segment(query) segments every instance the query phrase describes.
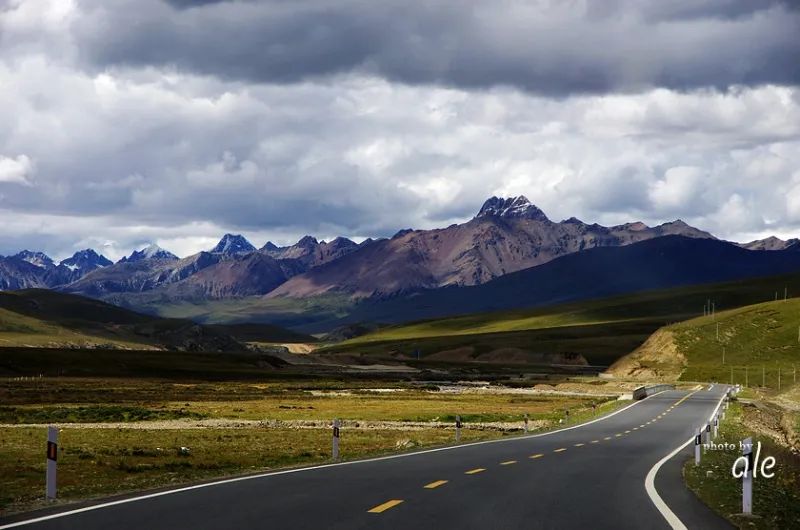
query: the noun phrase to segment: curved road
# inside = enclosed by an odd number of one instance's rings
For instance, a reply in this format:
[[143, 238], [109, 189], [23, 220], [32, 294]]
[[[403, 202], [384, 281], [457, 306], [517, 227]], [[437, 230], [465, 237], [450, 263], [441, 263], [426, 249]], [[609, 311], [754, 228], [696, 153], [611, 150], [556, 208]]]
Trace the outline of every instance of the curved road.
[[[665, 463], [655, 475], [654, 487], [661, 499], [661, 511], [646, 490], [645, 479], [655, 465], [691, 438], [693, 431], [712, 415], [727, 388], [719, 385], [693, 392], [671, 391], [658, 394], [599, 420], [551, 433], [460, 446], [356, 462], [286, 471], [213, 483], [110, 502], [1, 524], [0, 530], [18, 526], [34, 529], [146, 529], [315, 528], [338, 529], [371, 528], [459, 529], [482, 528], [605, 529], [636, 528], [731, 528], [700, 502], [684, 487], [679, 466], [693, 446], [685, 448]], [[672, 512], [671, 524], [661, 512]]]

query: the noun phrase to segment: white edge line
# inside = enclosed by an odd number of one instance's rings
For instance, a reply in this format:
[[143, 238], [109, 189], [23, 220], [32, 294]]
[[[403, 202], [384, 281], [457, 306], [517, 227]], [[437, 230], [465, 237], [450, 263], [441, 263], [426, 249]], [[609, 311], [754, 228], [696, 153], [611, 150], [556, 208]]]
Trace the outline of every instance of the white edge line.
[[[655, 488], [655, 478], [662, 465], [668, 461], [694, 441], [694, 434], [689, 439], [655, 464], [649, 471], [645, 479], [645, 489], [652, 502], [673, 530], [689, 530], [662, 499]], [[716, 407], [709, 417], [709, 421], [715, 416], [725, 397], [726, 393], [723, 393]]]
[[512, 438], [482, 441], [431, 449], [408, 453], [378, 457], [367, 459], [342, 462], [290, 469], [226, 479], [168, 490], [144, 495], [117, 500], [26, 520], [19, 521], [0, 526], [0, 530], [13, 528], [109, 507], [203, 488], [279, 475], [310, 471], [319, 469], [366, 463], [401, 458], [495, 443], [510, 442], [546, 436], [579, 428], [608, 419], [666, 391], [662, 391], [647, 397], [602, 417], [587, 422], [545, 433], [519, 436]]

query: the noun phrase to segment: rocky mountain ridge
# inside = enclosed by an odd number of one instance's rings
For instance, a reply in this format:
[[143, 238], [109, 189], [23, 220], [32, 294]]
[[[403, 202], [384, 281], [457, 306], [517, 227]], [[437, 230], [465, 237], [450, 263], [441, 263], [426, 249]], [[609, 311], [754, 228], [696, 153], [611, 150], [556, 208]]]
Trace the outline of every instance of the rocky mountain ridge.
[[[623, 246], [655, 238], [673, 235], [704, 239], [716, 239], [712, 235], [678, 220], [652, 227], [636, 222], [607, 227], [597, 224], [588, 224], [574, 217], [556, 223], [523, 196], [507, 198], [490, 197], [471, 220], [445, 228], [429, 230], [403, 229], [388, 239], [366, 240], [360, 244], [341, 237], [326, 242], [307, 235], [291, 246], [279, 246], [269, 241], [259, 250], [240, 234], [225, 234], [214, 248], [181, 258], [153, 244], [114, 263], [88, 248], [57, 264], [42, 252], [23, 251], [16, 255], [0, 259], [0, 291], [27, 288], [50, 288], [105, 299], [124, 301], [126, 296], [138, 293], [150, 293], [164, 302], [231, 298], [259, 295], [298, 298], [334, 293], [356, 298], [379, 298], [449, 286], [480, 285], [504, 275], [544, 264], [562, 256], [592, 248]], [[769, 238], [740, 245], [744, 248], [758, 250], [782, 250], [798, 242]]]

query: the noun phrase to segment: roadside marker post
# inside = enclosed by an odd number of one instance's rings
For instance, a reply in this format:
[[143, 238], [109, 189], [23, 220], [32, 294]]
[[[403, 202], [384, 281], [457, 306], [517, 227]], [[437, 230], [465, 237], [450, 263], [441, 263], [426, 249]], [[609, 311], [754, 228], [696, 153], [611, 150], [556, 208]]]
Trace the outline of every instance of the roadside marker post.
[[743, 514], [750, 515], [752, 514], [752, 502], [753, 460], [753, 445], [752, 438], [748, 438], [743, 441], [743, 455], [747, 461], [743, 475], [742, 498], [742, 508]]
[[455, 425], [456, 429], [456, 433], [455, 437], [456, 439], [456, 443], [460, 443], [461, 439], [461, 432], [462, 424], [460, 415], [456, 415], [456, 421]]
[[528, 413], [525, 413], [524, 418], [524, 433], [526, 433], [526, 435], [529, 431], [529, 422]]
[[46, 499], [55, 499], [57, 495], [57, 467], [58, 445], [58, 429], [53, 426], [49, 426], [47, 432], [47, 451], [46, 456], [47, 460], [46, 477]]
[[339, 450], [340, 428], [340, 423], [339, 419], [334, 419], [333, 424], [332, 455], [334, 463], [339, 460]]
[[701, 461], [701, 437], [702, 429], [698, 427], [695, 437], [695, 466], [699, 466]]
[[713, 434], [712, 439], [716, 439], [718, 434], [718, 430], [719, 420], [718, 416], [715, 416], [713, 422]]
[[708, 444], [710, 440], [711, 430], [711, 424], [709, 423], [705, 425], [704, 434], [704, 438], [705, 444]]

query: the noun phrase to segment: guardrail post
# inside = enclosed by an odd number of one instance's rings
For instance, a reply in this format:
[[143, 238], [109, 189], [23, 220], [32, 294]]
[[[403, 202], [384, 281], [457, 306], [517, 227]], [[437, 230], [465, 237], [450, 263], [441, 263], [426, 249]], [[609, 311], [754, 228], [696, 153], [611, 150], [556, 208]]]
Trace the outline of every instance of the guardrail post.
[[55, 499], [57, 495], [57, 467], [58, 445], [58, 429], [53, 426], [49, 426], [47, 430], [47, 451], [46, 456], [47, 460], [46, 477], [46, 499]]

